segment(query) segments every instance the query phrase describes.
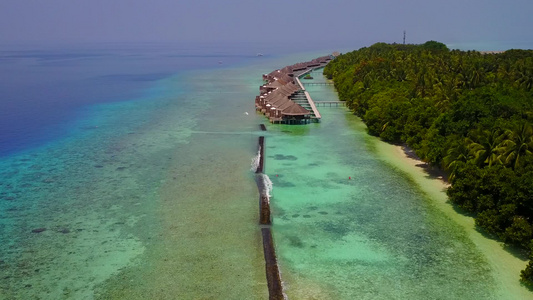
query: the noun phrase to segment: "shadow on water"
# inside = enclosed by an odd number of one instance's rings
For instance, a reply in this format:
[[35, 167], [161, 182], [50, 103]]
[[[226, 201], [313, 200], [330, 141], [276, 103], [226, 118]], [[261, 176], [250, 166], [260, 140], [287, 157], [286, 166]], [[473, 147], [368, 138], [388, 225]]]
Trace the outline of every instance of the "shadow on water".
[[[424, 171], [423, 176], [413, 177], [398, 164], [389, 163], [373, 154], [381, 152], [373, 137], [368, 136], [364, 124], [345, 111], [326, 109], [322, 113], [324, 119], [319, 127], [280, 126], [271, 142], [278, 148], [271, 155], [279, 154], [278, 159], [273, 160], [270, 167], [274, 174], [284, 174], [286, 178], [273, 178], [276, 209], [286, 209], [274, 226], [279, 240], [278, 253], [286, 274], [286, 279], [291, 288], [287, 290], [289, 297], [301, 299], [324, 299], [328, 297], [315, 297], [323, 290], [333, 291], [335, 299], [518, 299], [506, 284], [513, 280], [516, 285], [516, 274], [511, 278], [495, 277], [478, 244], [471, 237], [471, 228], [466, 232], [441, 211], [431, 199], [434, 193], [418, 187], [418, 178], [447, 178], [445, 173], [423, 162], [412, 164]], [[515, 247], [505, 247], [507, 251], [523, 260], [525, 254]], [[295, 154], [299, 159], [292, 164], [295, 168], [287, 167], [287, 154]], [[448, 201], [456, 212], [469, 217], [474, 217]], [[294, 187], [282, 187], [283, 179], [290, 179]], [[446, 198], [439, 194], [435, 201], [444, 202]], [[407, 156], [416, 159], [414, 152], [407, 150]], [[299, 282], [304, 276], [309, 282]], [[346, 116], [346, 122], [340, 117], [341, 113]], [[329, 96], [322, 91], [321, 97]], [[317, 292], [309, 288], [316, 287]]]
[[274, 126], [274, 125], [268, 127], [268, 130], [272, 132], [279, 132], [286, 135], [295, 136], [304, 136], [309, 135], [313, 127], [316, 127], [313, 125], [319, 125], [316, 123], [310, 123], [312, 124], [300, 125], [290, 125], [278, 124]]
[[529, 290], [529, 291], [533, 291], [533, 284], [528, 284], [521, 281], [520, 284], [523, 287]]
[[[529, 259], [527, 250], [521, 248], [515, 245], [505, 243], [496, 235], [488, 232], [480, 226], [475, 225], [475, 230], [479, 233], [485, 238], [495, 241], [499, 243], [503, 243], [502, 248], [507, 252], [517, 258], [523, 261], [527, 261]], [[451, 205], [454, 211], [458, 214], [467, 217], [475, 219], [477, 215], [476, 213], [467, 211], [459, 206], [458, 204], [454, 203], [448, 199], [447, 204]]]
[[289, 236], [287, 236], [288, 242], [289, 240], [289, 245], [293, 247], [300, 248], [304, 248], [305, 246], [305, 245], [301, 238], [297, 236], [293, 235]]
[[483, 237], [496, 241], [499, 243], [503, 243], [502, 248], [507, 252], [517, 258], [523, 261], [528, 261], [528, 255], [529, 257], [527, 250], [526, 250], [515, 245], [505, 243], [496, 235], [486, 231], [486, 230], [481, 227], [477, 225], [475, 227], [476, 231], [480, 233]]
[[294, 161], [298, 159], [296, 156], [290, 155], [277, 154], [273, 156], [268, 156], [276, 160], [287, 160]]
[[273, 184], [276, 188], [289, 187], [295, 187], [295, 184], [291, 182], [286, 180], [283, 175], [275, 175], [277, 176], [273, 176], [273, 177], [271, 180]]
[[[505, 243], [496, 235], [488, 232], [481, 227], [476, 225], [475, 227], [476, 231], [480, 233], [484, 237], [496, 241], [500, 243], [504, 243], [502, 246], [505, 251], [517, 258], [523, 261], [528, 261], [528, 251], [515, 245]], [[425, 173], [427, 174], [426, 178], [443, 180], [447, 183], [450, 183], [446, 179], [448, 176], [447, 172], [437, 167], [428, 164], [423, 162], [415, 165], [417, 167], [422, 168]], [[448, 198], [447, 203], [452, 206], [453, 210], [458, 214], [475, 219], [477, 215], [476, 213], [470, 212], [462, 208], [458, 205], [452, 202]], [[419, 160], [419, 158], [412, 149], [409, 148], [402, 144], [402, 148], [404, 152], [408, 157]], [[446, 188], [442, 191], [446, 192], [449, 188]], [[533, 287], [531, 286], [526, 286], [531, 290]]]

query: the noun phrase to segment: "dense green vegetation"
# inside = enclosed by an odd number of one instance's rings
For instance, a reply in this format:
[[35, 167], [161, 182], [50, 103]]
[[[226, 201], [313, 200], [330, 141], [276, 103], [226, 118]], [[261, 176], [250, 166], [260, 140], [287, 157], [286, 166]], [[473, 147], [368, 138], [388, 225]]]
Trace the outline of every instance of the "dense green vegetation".
[[[448, 192], [451, 201], [464, 210], [474, 214], [477, 226], [507, 243], [517, 245], [533, 253], [533, 117], [533, 51], [511, 50], [497, 54], [485, 54], [475, 51], [449, 50], [444, 44], [432, 41], [420, 45], [379, 44], [341, 55], [327, 65], [323, 74], [334, 80], [339, 96], [367, 125], [369, 133], [392, 143], [404, 143], [416, 151], [417, 155], [428, 163], [439, 166], [448, 172], [451, 185]], [[533, 284], [533, 254], [530, 254], [530, 263], [522, 272], [521, 277], [525, 283]]]

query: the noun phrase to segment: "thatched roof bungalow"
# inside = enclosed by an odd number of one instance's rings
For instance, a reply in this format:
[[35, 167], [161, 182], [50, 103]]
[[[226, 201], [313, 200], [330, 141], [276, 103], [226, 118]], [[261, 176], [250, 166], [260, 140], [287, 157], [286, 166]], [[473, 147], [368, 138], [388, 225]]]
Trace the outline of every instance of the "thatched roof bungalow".
[[312, 113], [311, 112], [294, 102], [292, 101], [291, 100], [292, 104], [290, 106], [282, 110], [282, 115], [289, 116], [304, 116], [309, 115]]
[[290, 99], [298, 93], [305, 90], [303, 86], [296, 84], [294, 77], [297, 77], [313, 69], [324, 66], [334, 57], [332, 56], [323, 56], [307, 62], [301, 62], [278, 69], [263, 75], [263, 79], [267, 83], [259, 87], [260, 93], [255, 99], [256, 110], [260, 111], [268, 117], [271, 122], [278, 123], [297, 124], [306, 123], [311, 119], [311, 115], [320, 117], [317, 111], [311, 112]]

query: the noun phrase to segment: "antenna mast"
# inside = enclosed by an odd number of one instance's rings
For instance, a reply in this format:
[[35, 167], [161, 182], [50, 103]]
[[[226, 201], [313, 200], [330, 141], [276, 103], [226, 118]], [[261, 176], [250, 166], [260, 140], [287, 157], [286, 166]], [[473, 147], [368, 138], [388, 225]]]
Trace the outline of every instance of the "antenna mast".
[[405, 46], [406, 40], [406, 32], [404, 29], [403, 34], [403, 43]]

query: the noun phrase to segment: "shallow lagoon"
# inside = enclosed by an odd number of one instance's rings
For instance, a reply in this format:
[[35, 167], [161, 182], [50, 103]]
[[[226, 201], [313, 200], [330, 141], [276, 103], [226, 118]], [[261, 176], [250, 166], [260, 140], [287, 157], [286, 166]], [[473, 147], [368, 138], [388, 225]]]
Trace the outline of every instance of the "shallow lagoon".
[[[266, 120], [253, 112], [253, 100], [261, 83], [260, 75], [279, 67], [323, 55], [315, 53], [256, 60], [239, 66], [188, 72], [155, 81], [141, 96], [127, 101], [88, 105], [78, 111], [78, 118], [68, 123], [63, 136], [0, 158], [0, 231], [2, 238], [0, 269], [2, 297], [9, 299], [39, 297], [43, 299], [128, 299], [167, 298], [265, 299], [267, 295], [258, 219], [258, 195], [249, 163], [257, 150], [258, 124]], [[266, 172], [273, 181], [274, 236], [287, 293], [291, 299], [372, 299], [439, 298], [504, 299], [513, 292], [503, 293], [490, 264], [464, 231], [436, 208], [408, 178], [380, 160], [363, 124], [341, 108], [321, 108], [323, 123], [304, 126], [269, 126], [266, 136]], [[332, 87], [308, 87], [315, 100], [330, 100], [335, 96]], [[315, 80], [323, 80], [318, 73]]]
[[[417, 185], [410, 177], [382, 159], [379, 155], [390, 157], [385, 151], [377, 151], [380, 142], [366, 134], [364, 124], [343, 108], [319, 108], [323, 117], [322, 123], [309, 126], [269, 126], [271, 134], [266, 141], [266, 172], [273, 180], [274, 234], [287, 294], [291, 299], [517, 299], [528, 297], [529, 292], [515, 283], [514, 288], [500, 284], [500, 274], [487, 260], [485, 250], [471, 240], [471, 234], [441, 210]], [[315, 101], [328, 101], [337, 99], [331, 86], [308, 86], [311, 95]]]

